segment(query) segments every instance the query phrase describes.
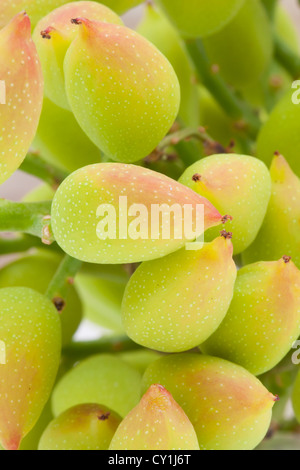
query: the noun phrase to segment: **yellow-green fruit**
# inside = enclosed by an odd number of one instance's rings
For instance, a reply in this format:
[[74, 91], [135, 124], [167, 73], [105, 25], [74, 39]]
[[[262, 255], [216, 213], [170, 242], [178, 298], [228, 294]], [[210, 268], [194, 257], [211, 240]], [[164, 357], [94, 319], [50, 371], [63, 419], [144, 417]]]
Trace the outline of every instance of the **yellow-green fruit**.
[[191, 37], [204, 37], [215, 33], [220, 30], [232, 20], [244, 3], [244, 0], [172, 0], [155, 0], [165, 11], [178, 29], [184, 36]]
[[293, 407], [298, 421], [300, 422], [300, 374], [299, 372], [293, 389], [293, 394], [292, 398], [293, 402]]
[[28, 193], [25, 196], [22, 200], [24, 202], [35, 202], [50, 201], [53, 199], [55, 192], [48, 184], [42, 184], [33, 189]]
[[102, 23], [78, 17], [77, 21], [79, 33], [67, 52], [64, 65], [67, 96], [72, 110], [81, 127], [95, 144], [102, 150], [105, 155], [113, 160], [127, 163], [139, 161], [151, 153], [171, 128], [178, 114], [180, 102], [180, 88], [177, 77], [169, 61], [149, 42], [139, 34], [127, 28], [114, 24]]
[[272, 262], [261, 262], [244, 267], [239, 271], [232, 302], [225, 319], [218, 330], [200, 347], [203, 352], [229, 360], [242, 366], [255, 375], [260, 375], [272, 369], [284, 358], [300, 335], [300, 272], [288, 256], [278, 261]]
[[264, 161], [267, 165], [271, 164], [275, 152], [279, 152], [284, 156], [294, 172], [300, 178], [300, 161], [299, 157], [300, 149], [300, 134], [299, 130], [300, 112], [300, 103], [299, 82], [298, 87], [290, 90], [277, 105], [272, 112], [268, 120], [262, 128], [259, 135], [257, 143], [257, 154], [260, 159]]
[[[52, 206], [52, 228], [57, 242], [66, 253], [83, 261], [102, 264], [113, 264], [132, 263], [162, 257], [183, 247], [188, 240], [186, 234], [182, 230], [184, 205], [188, 204], [196, 214], [198, 205], [204, 206], [204, 229], [219, 225], [223, 219], [211, 203], [190, 189], [163, 175], [141, 167], [116, 163], [104, 163], [83, 168], [70, 175], [62, 184], [55, 195]], [[197, 228], [196, 216], [193, 216], [191, 225], [194, 232], [201, 236], [203, 227]], [[159, 220], [152, 214], [160, 209]]]
[[95, 278], [95, 277], [80, 274], [76, 276], [76, 287], [83, 303], [83, 308], [84, 316], [91, 321], [118, 334], [124, 334], [124, 329], [121, 320], [121, 307], [125, 286], [125, 285], [108, 280]]
[[36, 136], [32, 146], [47, 161], [65, 170], [72, 172], [88, 164], [97, 163], [101, 161], [101, 153], [97, 147], [93, 144], [82, 130], [71, 112], [56, 106], [53, 102], [44, 97], [43, 108]]
[[5, 27], [0, 32], [0, 184], [7, 180], [18, 168], [24, 159], [35, 136], [42, 108], [43, 92], [43, 80], [41, 67], [34, 43], [31, 38], [31, 27], [29, 18], [24, 12], [19, 14]]
[[38, 420], [49, 398], [59, 366], [61, 346], [61, 328], [58, 314], [51, 301], [39, 293], [31, 289], [20, 287], [10, 287], [0, 289], [0, 337], [2, 353], [0, 368], [1, 379], [0, 384], [0, 443], [6, 450], [17, 450], [22, 439], [31, 431]]
[[[61, 258], [53, 253], [40, 252], [36, 254], [25, 256], [7, 265], [0, 270], [0, 288], [7, 287], [26, 287], [34, 289], [42, 294], [46, 292], [48, 287], [60, 264]], [[66, 305], [63, 311], [58, 315], [61, 321], [63, 344], [65, 345], [70, 342], [81, 321], [82, 315], [82, 307], [80, 299], [76, 291], [73, 286], [70, 285], [65, 299]]]
[[137, 343], [152, 349], [165, 352], [179, 352], [191, 349], [205, 341], [218, 327], [226, 315], [233, 296], [234, 285], [236, 278], [236, 267], [232, 257], [233, 250], [231, 240], [226, 238], [226, 234], [196, 251], [188, 251], [184, 249], [161, 259], [143, 263], [135, 272], [131, 278], [126, 288], [122, 308], [122, 319], [127, 334]]
[[137, 404], [140, 398], [141, 376], [139, 372], [120, 359], [111, 355], [102, 354], [97, 356], [92, 357], [82, 362], [64, 376], [55, 388], [52, 398], [52, 407], [54, 415], [57, 416], [68, 409], [79, 404], [90, 403], [99, 403], [109, 408], [114, 410], [123, 417]]
[[33, 36], [42, 65], [45, 82], [45, 96], [58, 106], [68, 110], [70, 109], [66, 94], [63, 66], [66, 53], [72, 42], [78, 34], [78, 27], [70, 21], [79, 16], [84, 15], [88, 18], [98, 20], [102, 22], [113, 22], [118, 24], [122, 24], [122, 20], [111, 10], [105, 6], [96, 2], [88, 1], [80, 1], [66, 4], [50, 13], [39, 22], [36, 27]]
[[260, 443], [267, 433], [270, 424], [274, 402], [278, 400], [256, 378], [247, 371], [239, 366], [221, 359], [193, 354], [178, 354], [164, 357], [151, 364], [144, 375], [143, 386], [145, 391], [152, 383], [159, 383], [169, 390], [173, 397], [187, 415], [195, 429], [201, 450], [252, 450]]
[[115, 413], [106, 407], [96, 404], [83, 404], [74, 407], [66, 411], [50, 423], [41, 438], [39, 445], [39, 450], [43, 451], [52, 450], [59, 451], [108, 450], [111, 441], [122, 419]]
[[275, 10], [275, 27], [276, 31], [281, 38], [295, 53], [299, 53], [300, 46], [299, 45], [299, 36], [298, 31], [291, 15], [284, 6], [278, 3]]
[[155, 351], [144, 349], [140, 349], [135, 351], [130, 351], [124, 352], [119, 354], [119, 357], [124, 361], [136, 369], [142, 374], [143, 374], [149, 365], [161, 356], [159, 353]]
[[194, 428], [186, 415], [167, 390], [159, 384], [155, 384], [150, 386], [149, 390], [145, 394], [138, 405], [127, 415], [118, 428], [113, 438], [110, 446], [110, 450], [199, 450], [199, 446]]
[[199, 110], [197, 100], [197, 87], [195, 78], [195, 74], [193, 69], [183, 42], [179, 34], [163, 13], [150, 3], [146, 5], [144, 17], [138, 27], [138, 32], [150, 41], [165, 55], [172, 65], [179, 80], [181, 91], [181, 104], [179, 112], [180, 119], [188, 126], [197, 126], [199, 123]]
[[218, 33], [204, 40], [204, 45], [212, 64], [218, 64], [220, 71], [220, 75], [230, 84], [238, 88], [242, 88], [259, 80], [263, 73], [271, 62], [273, 50], [272, 33], [272, 29], [266, 11], [259, 0], [247, 0], [239, 12], [231, 22]]
[[53, 414], [52, 416], [50, 401], [48, 401], [39, 419], [34, 427], [30, 432], [22, 441], [20, 447], [20, 451], [29, 451], [38, 450], [38, 445], [41, 437], [46, 428], [53, 418]]
[[[226, 224], [226, 229], [233, 232], [234, 254], [242, 253], [254, 240], [257, 235], [265, 217], [271, 194], [271, 179], [267, 167], [259, 160], [253, 157], [234, 154], [223, 154], [206, 157], [188, 168], [178, 181], [206, 198], [223, 214], [229, 214], [234, 218]], [[207, 233], [207, 239], [210, 240], [217, 236], [217, 230], [213, 229]]]
[[260, 231], [254, 242], [243, 254], [243, 261], [247, 264], [263, 260], [265, 261], [276, 260], [285, 255], [291, 256], [296, 265], [300, 270], [300, 179], [294, 174], [283, 156], [277, 155], [274, 159], [271, 167], [272, 187], [272, 194], [267, 213]]
[[39, 20], [41, 18], [49, 12], [54, 9], [66, 3], [69, 0], [5, 0], [1, 0], [0, 11], [0, 28], [5, 26], [14, 16], [22, 11], [26, 11], [30, 18], [30, 20], [33, 26], [34, 27]]

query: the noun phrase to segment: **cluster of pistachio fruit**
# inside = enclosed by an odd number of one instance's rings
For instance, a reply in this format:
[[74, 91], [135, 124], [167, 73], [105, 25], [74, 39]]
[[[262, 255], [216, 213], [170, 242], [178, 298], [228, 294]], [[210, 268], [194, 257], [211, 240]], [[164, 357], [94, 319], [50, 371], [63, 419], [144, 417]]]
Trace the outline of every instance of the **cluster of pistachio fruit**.
[[[300, 335], [300, 101], [296, 81], [300, 76], [299, 38], [287, 14], [276, 0], [158, 0], [145, 4], [143, 18], [135, 31], [125, 26], [119, 15], [143, 2], [136, 0], [77, 1], [69, 4], [64, 0], [1, 0], [0, 13], [0, 184], [5, 183], [19, 168], [45, 182], [19, 202], [0, 199], [0, 254], [18, 254], [0, 270], [0, 445], [7, 450], [253, 450], [268, 436], [299, 447], [300, 377], [291, 352]], [[126, 233], [132, 229], [131, 217], [123, 218], [120, 200], [125, 197], [130, 207], [161, 207], [157, 239], [144, 236], [141, 217], [135, 223], [134, 237], [99, 237], [99, 206], [113, 207], [117, 225]], [[187, 237], [176, 237], [176, 217], [167, 207], [203, 206], [205, 243], [200, 250], [186, 249]], [[76, 342], [73, 338], [84, 317], [109, 331], [107, 335], [93, 342]], [[162, 238], [167, 214], [172, 235]], [[286, 415], [293, 400], [293, 419]]]

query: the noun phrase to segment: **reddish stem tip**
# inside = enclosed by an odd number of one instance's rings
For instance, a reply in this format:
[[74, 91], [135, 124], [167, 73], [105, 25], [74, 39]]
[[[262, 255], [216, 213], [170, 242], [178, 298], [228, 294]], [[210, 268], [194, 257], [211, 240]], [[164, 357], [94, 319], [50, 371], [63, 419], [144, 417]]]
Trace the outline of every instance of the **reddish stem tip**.
[[105, 413], [99, 416], [98, 418], [100, 421], [104, 421], [108, 419], [109, 419], [110, 413], [111, 412], [106, 412], [108, 413]]
[[51, 39], [51, 35], [50, 33], [55, 29], [52, 27], [48, 27], [48, 28], [40, 32], [41, 35], [43, 39], [47, 39], [49, 40]]
[[192, 177], [192, 180], [195, 182], [201, 181], [201, 177], [202, 179], [201, 175], [196, 173], [196, 175], [195, 173]]
[[63, 299], [59, 297], [55, 297], [54, 299], [53, 297], [53, 303], [57, 311], [60, 313], [63, 311], [66, 305], [65, 301]]
[[274, 398], [274, 402], [276, 402], [280, 401], [280, 397], [277, 395], [275, 395]]
[[287, 264], [293, 259], [289, 256], [283, 256], [283, 258], [282, 258], [286, 264]]
[[71, 23], [76, 25], [80, 25], [82, 24], [82, 20], [79, 18], [74, 18], [76, 19], [71, 19]]
[[228, 222], [228, 221], [232, 221], [233, 219], [234, 218], [230, 215], [226, 215], [224, 216], [223, 216], [221, 221], [223, 225], [224, 224]]
[[220, 232], [220, 235], [226, 239], [231, 239], [233, 238], [233, 234], [232, 232], [228, 232], [225, 230], [224, 230]]
[[274, 154], [274, 156], [278, 156], [277, 157], [281, 155], [282, 154], [278, 151], [275, 151]]

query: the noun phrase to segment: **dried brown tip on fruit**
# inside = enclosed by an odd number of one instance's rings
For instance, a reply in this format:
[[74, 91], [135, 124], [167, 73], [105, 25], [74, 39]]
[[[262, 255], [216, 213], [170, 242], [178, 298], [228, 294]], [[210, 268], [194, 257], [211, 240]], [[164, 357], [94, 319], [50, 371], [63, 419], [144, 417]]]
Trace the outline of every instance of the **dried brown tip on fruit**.
[[102, 421], [108, 420], [111, 413], [110, 412], [106, 412], [108, 413], [105, 413], [99, 416], [98, 417], [99, 420]]
[[74, 18], [76, 19], [71, 19], [71, 23], [77, 25], [81, 25], [82, 23], [82, 19], [78, 18]]
[[62, 312], [64, 309], [66, 305], [65, 301], [61, 298], [59, 297], [55, 297], [52, 301], [54, 305], [58, 312]]
[[282, 258], [286, 264], [287, 264], [293, 259], [289, 256], [283, 256], [283, 258]]
[[230, 215], [225, 215], [224, 217], [223, 215], [221, 222], [222, 220], [222, 224], [224, 224], [229, 221], [232, 221], [233, 219], [234, 218]]
[[202, 178], [200, 174], [195, 174], [192, 176], [192, 180], [195, 182], [201, 181], [201, 177]]
[[278, 156], [277, 157], [281, 155], [282, 154], [278, 151], [275, 151], [274, 154], [274, 156]]
[[274, 402], [276, 402], [280, 401], [280, 397], [277, 395], [275, 395], [273, 399], [274, 399]]
[[50, 40], [51, 38], [51, 32], [52, 32], [56, 29], [52, 27], [48, 27], [48, 28], [40, 32], [41, 35], [43, 39], [47, 39]]
[[231, 239], [233, 238], [233, 234], [232, 232], [228, 232], [225, 230], [224, 230], [220, 232], [220, 235], [226, 239]]

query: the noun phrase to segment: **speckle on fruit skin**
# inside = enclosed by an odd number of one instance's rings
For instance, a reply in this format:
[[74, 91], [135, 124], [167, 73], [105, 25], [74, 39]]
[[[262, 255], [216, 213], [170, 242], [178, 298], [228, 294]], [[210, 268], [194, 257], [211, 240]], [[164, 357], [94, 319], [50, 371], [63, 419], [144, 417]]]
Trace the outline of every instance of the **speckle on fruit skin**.
[[155, 384], [150, 387], [139, 403], [125, 418], [117, 430], [113, 438], [109, 450], [199, 450], [199, 446], [194, 428], [186, 415], [167, 390], [159, 384]]
[[34, 427], [50, 395], [56, 376], [60, 360], [61, 346], [61, 326], [57, 312], [51, 302], [43, 295], [29, 288], [18, 287], [0, 288], [0, 337], [6, 347], [6, 364], [0, 366], [0, 441], [5, 449], [18, 449], [21, 439]]
[[67, 451], [82, 450], [108, 450], [112, 438], [118, 427], [121, 422], [121, 417], [114, 412], [101, 405], [95, 404], [81, 404], [67, 410], [49, 424], [42, 436], [39, 445], [39, 450], [62, 450]]
[[[177, 182], [159, 173], [133, 165], [129, 165], [117, 163], [104, 163], [88, 166], [77, 171], [68, 177], [59, 188], [54, 198], [52, 206], [52, 227], [56, 240], [63, 250], [72, 256], [83, 261], [102, 264], [117, 264], [138, 262], [162, 257], [183, 247], [187, 241], [183, 238], [175, 240], [174, 229], [175, 216], [171, 213], [171, 240], [164, 239], [152, 240], [150, 230], [147, 234], [149, 239], [132, 240], [128, 235], [126, 239], [119, 239], [119, 233], [116, 240], [110, 239], [100, 240], [97, 235], [97, 226], [101, 218], [97, 217], [97, 209], [102, 204], [112, 204], [116, 211], [117, 221], [119, 227], [119, 196], [127, 196], [128, 209], [134, 204], [144, 204], [151, 217], [151, 205], [156, 204], [178, 205], [191, 204], [194, 209], [197, 204], [203, 204], [205, 208], [205, 229], [220, 224], [222, 217], [209, 201]], [[160, 234], [162, 234], [163, 219], [161, 217], [160, 226]], [[149, 231], [152, 226], [149, 221]], [[129, 223], [132, 218], [128, 217]], [[128, 230], [124, 225], [123, 229]]]
[[[243, 252], [255, 239], [263, 222], [271, 195], [271, 180], [269, 171], [265, 164], [258, 159], [250, 156], [233, 154], [221, 154], [211, 156], [200, 160], [188, 168], [179, 179], [181, 183], [186, 185], [209, 200], [223, 214], [230, 214], [226, 221], [226, 231], [233, 232], [234, 236], [233, 245], [235, 254]], [[208, 235], [208, 240], [215, 238], [218, 234], [215, 228]]]
[[272, 369], [284, 358], [300, 335], [300, 272], [289, 257], [284, 256], [280, 261], [270, 262], [261, 262], [244, 267], [238, 273], [233, 299], [231, 305], [224, 321], [216, 332], [200, 347], [204, 352], [213, 355], [229, 360], [241, 365], [255, 375], [260, 375]]
[[102, 150], [105, 155], [113, 160], [128, 163], [135, 162], [144, 158], [151, 153], [170, 129], [178, 114], [180, 103], [180, 86], [173, 68], [166, 58], [149, 42], [137, 33], [120, 25], [90, 21], [85, 18], [78, 18], [80, 32], [68, 50], [65, 59], [64, 66], [67, 96], [72, 110], [80, 125], [94, 143]]
[[151, 364], [146, 371], [143, 380], [143, 390], [147, 390], [152, 383], [159, 383], [166, 388], [188, 416], [195, 429], [201, 450], [252, 450], [263, 440], [269, 428], [275, 397], [262, 385], [260, 381], [243, 368], [227, 361], [217, 358], [195, 354], [178, 354], [163, 357]]
[[123, 417], [137, 404], [141, 396], [141, 375], [138, 371], [116, 356], [107, 354], [101, 354], [88, 358], [81, 362], [67, 373], [58, 383], [55, 388], [52, 397], [52, 408], [54, 416], [58, 416], [65, 411], [74, 406], [86, 403], [99, 403]]
[[64, 110], [71, 110], [66, 96], [64, 70], [63, 70], [65, 55], [72, 42], [77, 36], [79, 31], [78, 26], [71, 19], [83, 15], [92, 20], [119, 24], [123, 24], [121, 18], [113, 11], [100, 3], [92, 1], [77, 1], [68, 3], [52, 11], [46, 16], [41, 19], [34, 30], [33, 37], [35, 43], [41, 60], [45, 81], [45, 96], [58, 106], [64, 108]]
[[266, 261], [277, 260], [284, 255], [291, 256], [294, 263], [300, 270], [300, 179], [291, 169], [286, 159], [281, 155], [277, 153], [274, 158], [270, 169], [272, 180], [272, 193], [266, 216], [260, 231], [253, 244], [243, 253], [242, 257], [245, 264], [256, 262], [263, 260]]
[[31, 27], [29, 17], [24, 13], [19, 13], [0, 33], [0, 79], [5, 82], [6, 96], [5, 104], [0, 104], [0, 184], [7, 180], [17, 169], [21, 164], [25, 157], [35, 136], [42, 107], [43, 95], [43, 78], [40, 63], [35, 46], [31, 38]]
[[122, 308], [122, 319], [126, 332], [135, 342], [151, 349], [166, 352], [177, 352], [186, 351], [198, 346], [214, 333], [224, 319], [232, 300], [237, 271], [232, 256], [233, 248], [229, 238], [218, 237], [214, 242], [207, 244], [199, 251], [188, 251], [184, 249], [158, 260], [145, 262], [137, 269], [129, 281], [125, 291]]

